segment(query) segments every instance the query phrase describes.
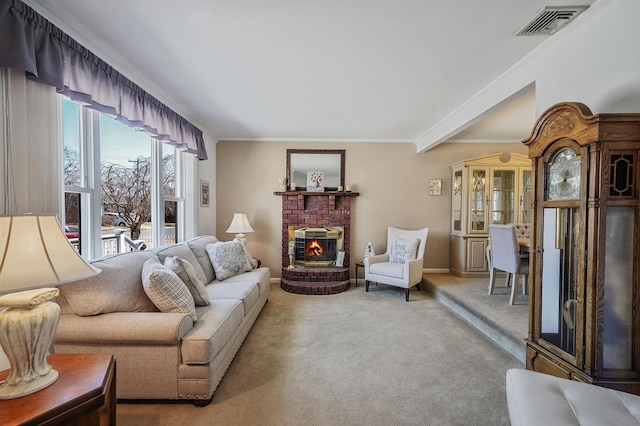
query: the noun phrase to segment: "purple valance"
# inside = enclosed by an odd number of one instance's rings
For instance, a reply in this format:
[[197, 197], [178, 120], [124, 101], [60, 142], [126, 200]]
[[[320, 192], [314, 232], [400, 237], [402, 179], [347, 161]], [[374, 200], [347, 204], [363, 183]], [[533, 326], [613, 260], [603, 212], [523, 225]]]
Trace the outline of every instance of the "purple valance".
[[0, 0], [0, 67], [24, 69], [30, 79], [56, 87], [59, 92], [84, 105], [114, 117], [119, 121], [149, 134], [153, 137], [196, 155], [202, 160], [207, 159], [202, 131], [135, 84], [19, 0]]

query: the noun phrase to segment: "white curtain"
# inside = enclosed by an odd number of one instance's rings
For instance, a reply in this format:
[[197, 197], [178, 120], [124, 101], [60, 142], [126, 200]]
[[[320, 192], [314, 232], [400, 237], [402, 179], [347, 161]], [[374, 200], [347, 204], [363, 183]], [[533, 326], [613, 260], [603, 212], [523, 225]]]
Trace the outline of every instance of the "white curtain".
[[27, 80], [23, 71], [2, 69], [0, 91], [2, 101], [3, 113], [0, 119], [0, 145], [2, 149], [2, 173], [0, 191], [3, 198], [0, 214], [19, 214], [29, 212], [36, 214], [57, 214], [62, 218], [64, 211], [64, 200], [62, 184], [62, 159], [61, 103], [54, 87]]

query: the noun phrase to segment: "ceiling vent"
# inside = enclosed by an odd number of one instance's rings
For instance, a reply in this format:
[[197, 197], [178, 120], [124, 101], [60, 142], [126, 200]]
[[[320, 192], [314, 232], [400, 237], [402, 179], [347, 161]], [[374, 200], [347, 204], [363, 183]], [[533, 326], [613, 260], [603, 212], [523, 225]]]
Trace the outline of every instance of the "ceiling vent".
[[558, 31], [589, 7], [587, 4], [582, 6], [547, 6], [529, 23], [523, 27], [520, 31], [515, 34], [518, 36], [551, 35]]

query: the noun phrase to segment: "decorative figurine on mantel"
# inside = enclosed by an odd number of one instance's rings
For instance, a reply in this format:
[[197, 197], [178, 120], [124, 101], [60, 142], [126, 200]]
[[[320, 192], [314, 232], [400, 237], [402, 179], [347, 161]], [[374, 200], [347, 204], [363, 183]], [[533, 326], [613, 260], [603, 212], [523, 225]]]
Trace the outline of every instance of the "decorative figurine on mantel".
[[320, 171], [307, 171], [307, 191], [312, 192], [324, 192], [324, 172]]
[[372, 242], [370, 241], [368, 242], [363, 255], [363, 259], [371, 256], [375, 255], [375, 253]]

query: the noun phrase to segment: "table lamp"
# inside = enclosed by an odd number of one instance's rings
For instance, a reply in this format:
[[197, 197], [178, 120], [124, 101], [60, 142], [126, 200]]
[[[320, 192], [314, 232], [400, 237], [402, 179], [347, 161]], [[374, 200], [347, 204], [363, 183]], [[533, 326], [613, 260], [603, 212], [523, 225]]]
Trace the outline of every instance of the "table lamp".
[[240, 238], [246, 245], [246, 239], [244, 233], [255, 232], [248, 220], [246, 214], [242, 213], [235, 213], [233, 217], [232, 221], [229, 227], [226, 231], [228, 233], [236, 233], [235, 238]]
[[101, 271], [85, 262], [68, 241], [55, 215], [27, 215], [0, 216], [0, 307], [7, 307], [0, 314], [0, 345], [6, 354], [12, 369], [4, 382], [0, 384], [0, 399], [12, 399], [31, 394], [48, 386], [57, 380], [59, 373], [48, 364], [47, 357], [59, 321], [60, 307], [51, 300], [59, 295], [59, 289], [50, 287], [64, 283], [94, 276]]

